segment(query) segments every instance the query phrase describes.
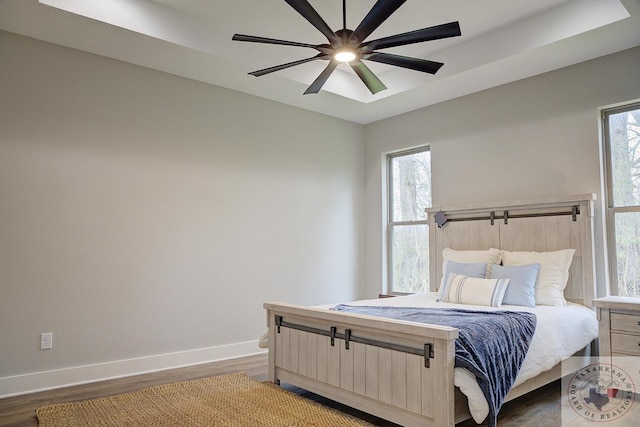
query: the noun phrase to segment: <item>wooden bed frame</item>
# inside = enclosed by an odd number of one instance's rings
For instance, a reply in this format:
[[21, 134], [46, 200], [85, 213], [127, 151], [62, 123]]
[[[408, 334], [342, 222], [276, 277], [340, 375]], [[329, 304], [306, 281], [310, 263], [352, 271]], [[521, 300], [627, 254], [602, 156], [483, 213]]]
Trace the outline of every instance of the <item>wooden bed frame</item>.
[[[265, 303], [269, 333], [268, 369], [269, 381], [289, 383], [404, 426], [450, 426], [469, 417], [466, 398], [454, 385], [454, 344], [459, 332], [454, 328], [400, 321], [279, 303]], [[570, 248], [576, 249], [565, 294], [567, 299], [590, 307], [594, 294], [593, 213], [595, 194], [579, 196], [469, 205], [460, 207], [427, 209], [429, 218], [430, 278], [431, 289], [435, 291], [441, 273], [443, 248], [448, 247], [459, 250], [496, 248], [517, 251], [549, 251]], [[560, 365], [512, 389], [506, 399], [512, 399], [562, 377], [568, 367]], [[446, 216], [447, 223], [442, 229], [437, 226], [434, 217], [440, 211]]]

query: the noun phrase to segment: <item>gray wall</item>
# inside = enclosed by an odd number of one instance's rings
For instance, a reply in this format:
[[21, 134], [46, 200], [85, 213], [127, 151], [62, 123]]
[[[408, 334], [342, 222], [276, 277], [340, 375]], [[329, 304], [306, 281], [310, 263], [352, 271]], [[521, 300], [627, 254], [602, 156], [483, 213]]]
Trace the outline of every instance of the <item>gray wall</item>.
[[387, 279], [383, 254], [384, 194], [382, 163], [386, 153], [429, 143], [432, 151], [432, 186], [434, 206], [596, 193], [599, 197], [596, 221], [596, 265], [599, 291], [605, 293], [606, 267], [602, 225], [599, 112], [600, 107], [640, 98], [640, 47], [484, 91], [367, 125], [365, 130], [366, 148], [365, 178], [366, 182], [366, 281], [368, 294], [374, 294]]
[[[208, 356], [233, 355], [234, 349], [215, 352], [215, 347], [250, 342], [237, 351], [259, 351], [256, 342], [266, 325], [262, 303], [270, 299], [302, 304], [318, 304], [356, 299], [362, 279], [362, 222], [364, 199], [364, 126], [113, 60], [0, 31], [0, 309], [0, 395], [12, 392], [2, 388], [2, 377], [209, 348]], [[54, 350], [39, 350], [41, 332], [53, 332]], [[87, 377], [69, 371], [54, 381], [85, 381]], [[190, 354], [167, 361], [172, 364], [191, 363]], [[150, 362], [134, 369], [160, 368]], [[36, 381], [34, 387], [50, 386]]]

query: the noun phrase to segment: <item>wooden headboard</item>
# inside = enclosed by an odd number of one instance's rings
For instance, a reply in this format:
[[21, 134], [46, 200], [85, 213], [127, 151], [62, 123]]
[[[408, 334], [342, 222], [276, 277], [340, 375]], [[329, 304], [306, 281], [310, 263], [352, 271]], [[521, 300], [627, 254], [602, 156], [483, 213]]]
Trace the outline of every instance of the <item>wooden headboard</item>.
[[[566, 300], [592, 307], [592, 301], [595, 296], [595, 281], [593, 239], [593, 223], [595, 194], [573, 196], [477, 204], [454, 207], [434, 207], [426, 210], [429, 217], [430, 285], [431, 291], [436, 291], [442, 272], [442, 250], [447, 247], [458, 250], [480, 250], [494, 248], [512, 251], [534, 251], [541, 252], [565, 249], [575, 249], [565, 296]], [[436, 215], [441, 222], [443, 218], [441, 212], [447, 221], [443, 228], [439, 227], [436, 221]]]

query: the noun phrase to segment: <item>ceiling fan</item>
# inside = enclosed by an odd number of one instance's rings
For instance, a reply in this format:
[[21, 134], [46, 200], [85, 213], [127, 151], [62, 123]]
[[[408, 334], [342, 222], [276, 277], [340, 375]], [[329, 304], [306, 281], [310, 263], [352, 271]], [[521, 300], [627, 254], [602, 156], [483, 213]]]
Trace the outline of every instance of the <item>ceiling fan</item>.
[[249, 74], [257, 77], [315, 60], [329, 60], [327, 67], [306, 90], [303, 94], [313, 94], [318, 93], [336, 67], [341, 63], [348, 63], [372, 94], [387, 88], [378, 78], [361, 60], [368, 60], [433, 74], [439, 70], [443, 63], [380, 52], [375, 50], [452, 37], [462, 35], [457, 21], [365, 42], [366, 38], [407, 0], [378, 0], [355, 30], [346, 29], [346, 0], [343, 0], [343, 29], [334, 32], [307, 0], [284, 0], [323, 34], [327, 37], [329, 44], [314, 45], [310, 44], [234, 33], [231, 40], [311, 48], [321, 52], [315, 56], [251, 72]]

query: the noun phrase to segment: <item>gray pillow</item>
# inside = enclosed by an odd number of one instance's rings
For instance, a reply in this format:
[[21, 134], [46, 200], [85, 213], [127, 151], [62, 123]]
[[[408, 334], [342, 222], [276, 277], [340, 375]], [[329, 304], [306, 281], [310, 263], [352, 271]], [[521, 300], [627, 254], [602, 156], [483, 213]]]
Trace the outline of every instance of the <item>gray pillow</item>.
[[503, 301], [504, 305], [515, 305], [529, 307], [535, 307], [535, 285], [540, 267], [540, 263], [526, 265], [518, 266], [504, 266], [495, 264], [491, 265], [491, 278], [500, 279], [510, 279]]
[[445, 284], [448, 277], [449, 273], [454, 273], [474, 278], [485, 278], [487, 267], [487, 263], [460, 263], [452, 261], [447, 261], [444, 272], [442, 278], [441, 286]]

